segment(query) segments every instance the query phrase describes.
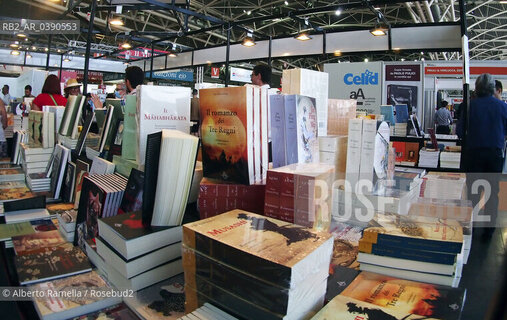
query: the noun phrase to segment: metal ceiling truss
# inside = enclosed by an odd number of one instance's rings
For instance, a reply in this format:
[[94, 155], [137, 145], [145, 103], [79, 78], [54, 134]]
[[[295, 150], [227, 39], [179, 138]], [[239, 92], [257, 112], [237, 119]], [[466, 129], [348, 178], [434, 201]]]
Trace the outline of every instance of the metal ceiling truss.
[[[154, 49], [170, 51], [175, 43], [179, 51], [184, 51], [226, 44], [228, 29], [232, 43], [241, 41], [248, 31], [257, 39], [293, 36], [301, 30], [315, 32], [331, 32], [357, 28], [373, 27], [377, 21], [379, 12], [387, 24], [394, 25], [449, 22], [459, 21], [458, 1], [448, 0], [414, 1], [336, 0], [277, 0], [273, 1], [255, 0], [189, 0], [182, 4], [166, 3], [159, 0], [139, 0], [143, 3], [132, 5], [124, 5], [119, 16], [123, 18], [125, 25], [120, 27], [108, 27], [108, 21], [112, 14], [116, 14], [116, 7], [106, 0], [100, 2], [96, 9], [93, 42], [104, 45], [118, 46], [119, 42], [127, 38], [134, 41], [134, 47], [150, 47], [153, 43]], [[507, 54], [504, 48], [507, 31], [505, 24], [507, 17], [507, 6], [496, 0], [466, 1], [470, 55], [471, 59], [487, 60], [493, 58], [503, 60], [507, 58]], [[62, 2], [54, 4], [43, 0], [13, 0], [32, 10], [40, 10], [64, 19], [80, 18], [83, 31], [87, 31], [86, 21], [92, 0], [72, 0], [66, 5]], [[52, 37], [52, 48], [65, 48], [69, 40], [86, 41], [84, 33], [77, 35], [56, 35]], [[434, 60], [455, 58], [460, 53], [430, 52], [425, 58]], [[387, 60], [405, 58], [412, 59], [412, 52], [376, 56]], [[33, 37], [32, 43], [41, 46], [47, 45], [48, 36]], [[315, 65], [314, 62], [329, 59], [324, 57], [309, 58], [307, 65]], [[4, 16], [17, 16], [14, 11], [11, 15], [6, 6]], [[112, 53], [113, 57], [122, 50], [118, 49]], [[341, 15], [334, 14], [337, 9], [341, 9]], [[0, 39], [8, 40], [9, 36], [1, 36]]]

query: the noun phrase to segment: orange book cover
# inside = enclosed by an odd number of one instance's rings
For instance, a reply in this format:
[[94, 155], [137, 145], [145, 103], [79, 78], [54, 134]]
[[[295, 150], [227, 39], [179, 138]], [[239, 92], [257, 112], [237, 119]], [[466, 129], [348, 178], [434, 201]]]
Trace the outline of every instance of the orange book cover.
[[[253, 183], [253, 135], [251, 131], [253, 126], [252, 120], [253, 114], [252, 100], [251, 87], [231, 87], [227, 88], [220, 88], [204, 89], [200, 91], [200, 103], [203, 173], [205, 177], [227, 181], [232, 181], [244, 184]], [[249, 111], [252, 116], [248, 115]]]
[[419, 143], [415, 142], [407, 142], [405, 145], [405, 152], [406, 158], [405, 156], [405, 161], [408, 161], [417, 163], [418, 159], [419, 151]]
[[406, 160], [406, 143], [404, 142], [394, 141], [393, 143], [393, 147], [395, 150], [395, 163], [399, 163]]
[[354, 280], [340, 295], [373, 305], [372, 307], [377, 306], [390, 310], [394, 310], [399, 314], [413, 314], [438, 319], [459, 319], [464, 300], [464, 289], [454, 289], [454, 288], [399, 279], [374, 273], [366, 272], [361, 272]]

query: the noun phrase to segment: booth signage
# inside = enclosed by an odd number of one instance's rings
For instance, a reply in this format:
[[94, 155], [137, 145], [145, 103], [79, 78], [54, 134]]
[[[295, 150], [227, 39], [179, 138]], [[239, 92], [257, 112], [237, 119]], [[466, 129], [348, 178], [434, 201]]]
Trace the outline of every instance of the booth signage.
[[219, 78], [220, 70], [218, 67], [211, 67], [211, 78]]
[[381, 62], [371, 62], [367, 63], [344, 63], [324, 64], [324, 71], [329, 74], [329, 98], [336, 99], [357, 99], [357, 110], [366, 112], [380, 114], [379, 106], [381, 105], [382, 89], [381, 83], [382, 75], [382, 66]]
[[[153, 72], [153, 76], [152, 77], [156, 79], [160, 79], [173, 80], [178, 81], [193, 82], [193, 72], [191, 71], [184, 71], [180, 70], [178, 71], [159, 71]], [[146, 72], [146, 77], [150, 76], [150, 72]]]
[[231, 67], [230, 70], [230, 79], [231, 81], [235, 81], [247, 83], [251, 83], [251, 77], [252, 71], [247, 69], [239, 68], [235, 67]]
[[[463, 67], [459, 66], [425, 66], [425, 75], [454, 75], [458, 76], [463, 74]], [[470, 74], [479, 75], [484, 73], [488, 73], [494, 75], [507, 75], [507, 67], [480, 66], [474, 66], [470, 68]]]
[[421, 81], [420, 72], [420, 65], [386, 65], [385, 70], [386, 74], [385, 75], [386, 81]]

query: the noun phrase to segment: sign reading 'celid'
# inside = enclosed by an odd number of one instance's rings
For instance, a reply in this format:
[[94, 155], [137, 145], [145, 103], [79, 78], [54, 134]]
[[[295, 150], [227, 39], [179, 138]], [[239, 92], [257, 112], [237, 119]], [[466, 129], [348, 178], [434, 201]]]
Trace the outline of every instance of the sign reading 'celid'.
[[379, 73], [377, 72], [371, 72], [367, 68], [365, 72], [360, 74], [361, 75], [354, 75], [353, 73], [349, 73], [345, 74], [344, 79], [344, 83], [347, 85], [353, 85], [351, 84], [360, 85], [378, 85], [379, 77]]

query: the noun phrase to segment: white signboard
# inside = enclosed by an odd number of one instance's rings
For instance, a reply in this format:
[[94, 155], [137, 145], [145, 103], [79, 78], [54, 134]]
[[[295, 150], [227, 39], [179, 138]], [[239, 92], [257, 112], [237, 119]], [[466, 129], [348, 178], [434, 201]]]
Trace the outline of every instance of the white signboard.
[[230, 79], [231, 81], [235, 81], [247, 83], [251, 83], [251, 79], [250, 77], [252, 73], [252, 70], [244, 69], [235, 67], [231, 67], [230, 70]]
[[368, 62], [366, 63], [344, 63], [324, 64], [324, 71], [329, 74], [329, 98], [340, 99], [357, 99], [357, 111], [365, 111], [369, 114], [380, 114], [380, 106], [382, 103], [382, 62]]

